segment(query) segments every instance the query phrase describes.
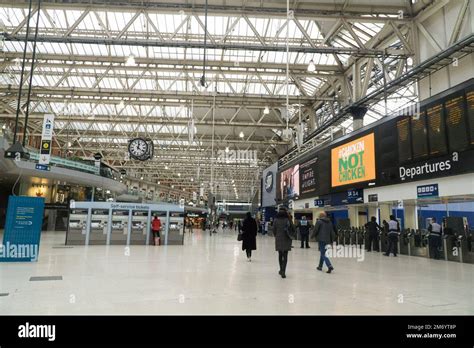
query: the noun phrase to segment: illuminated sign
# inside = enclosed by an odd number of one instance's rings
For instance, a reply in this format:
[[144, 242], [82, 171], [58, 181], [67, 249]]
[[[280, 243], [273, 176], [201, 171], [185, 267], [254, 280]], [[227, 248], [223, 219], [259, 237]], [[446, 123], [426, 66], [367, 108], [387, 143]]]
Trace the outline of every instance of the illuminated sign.
[[371, 134], [367, 135], [335, 148], [331, 150], [331, 163], [332, 175], [331, 177], [332, 187], [334, 187], [366, 181], [375, 179], [375, 158], [374, 135], [372, 132]]

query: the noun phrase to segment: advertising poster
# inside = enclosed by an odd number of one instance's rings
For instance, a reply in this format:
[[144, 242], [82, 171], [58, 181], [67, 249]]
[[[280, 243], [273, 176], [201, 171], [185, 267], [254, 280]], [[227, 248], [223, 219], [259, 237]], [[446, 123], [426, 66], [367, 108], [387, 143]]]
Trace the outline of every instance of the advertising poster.
[[315, 192], [316, 188], [316, 184], [317, 164], [318, 158], [316, 157], [300, 165], [300, 196], [309, 195]]
[[280, 177], [280, 200], [286, 200], [298, 197], [299, 195], [299, 172], [300, 166], [298, 164], [281, 172]]
[[374, 135], [372, 132], [371, 134], [361, 137], [343, 145], [335, 147], [331, 151], [331, 179], [332, 187], [340, 186], [373, 180], [376, 178], [375, 159]]
[[262, 199], [261, 206], [264, 207], [274, 206], [276, 203], [275, 199], [276, 197], [277, 178], [278, 162], [277, 162], [263, 170], [262, 175]]
[[16, 196], [10, 196], [8, 202], [8, 206], [3, 243], [0, 247], [0, 262], [33, 262], [38, 261], [40, 240], [44, 209], [44, 198]]

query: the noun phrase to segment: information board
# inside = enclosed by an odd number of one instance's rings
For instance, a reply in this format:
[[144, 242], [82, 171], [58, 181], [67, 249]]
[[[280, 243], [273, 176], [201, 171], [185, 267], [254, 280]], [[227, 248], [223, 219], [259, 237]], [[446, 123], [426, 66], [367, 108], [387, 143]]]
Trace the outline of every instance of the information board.
[[441, 103], [428, 108], [427, 111], [428, 133], [429, 142], [431, 155], [442, 154], [447, 153], [447, 147], [445, 131], [444, 110]]
[[446, 122], [449, 145], [450, 151], [461, 151], [467, 148], [468, 143], [466, 127], [467, 126], [466, 119], [466, 114], [464, 106], [464, 95], [459, 95], [454, 97], [448, 98], [445, 103], [446, 117]]
[[474, 143], [474, 88], [472, 89], [467, 91], [466, 93], [467, 105], [467, 109], [469, 125], [470, 141], [471, 145], [473, 145]]
[[40, 239], [44, 210], [44, 198], [16, 196], [9, 196], [4, 236], [2, 246], [0, 250], [0, 262], [33, 262], [38, 260]]
[[410, 118], [405, 118], [397, 122], [398, 144], [399, 162], [403, 163], [412, 159], [411, 147], [410, 126]]
[[418, 118], [411, 117], [411, 132], [413, 147], [413, 158], [417, 159], [429, 156], [428, 155], [428, 144], [427, 140], [426, 117], [426, 111], [421, 111]]

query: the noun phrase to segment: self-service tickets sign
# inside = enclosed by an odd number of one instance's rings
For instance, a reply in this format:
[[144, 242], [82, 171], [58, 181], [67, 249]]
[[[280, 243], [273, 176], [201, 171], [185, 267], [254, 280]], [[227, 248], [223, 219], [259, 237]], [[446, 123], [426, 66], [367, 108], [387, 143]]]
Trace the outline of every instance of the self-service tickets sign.
[[331, 149], [331, 179], [332, 187], [340, 186], [373, 180], [376, 178], [375, 157], [374, 133], [372, 133]]

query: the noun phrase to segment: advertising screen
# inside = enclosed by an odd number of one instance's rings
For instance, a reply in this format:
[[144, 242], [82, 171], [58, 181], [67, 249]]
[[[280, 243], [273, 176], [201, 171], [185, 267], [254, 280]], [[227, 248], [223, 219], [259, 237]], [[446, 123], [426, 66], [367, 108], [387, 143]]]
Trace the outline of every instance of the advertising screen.
[[362, 182], [375, 179], [376, 176], [375, 161], [374, 132], [367, 135], [340, 146], [335, 147], [331, 151], [331, 183], [333, 187]]
[[263, 170], [262, 175], [262, 199], [261, 206], [264, 207], [274, 206], [276, 203], [275, 199], [276, 197], [277, 176], [278, 166], [278, 161], [271, 166]]
[[299, 196], [299, 164], [296, 165], [281, 172], [280, 177], [280, 199], [283, 200], [291, 199], [295, 198]]
[[301, 164], [299, 174], [300, 172], [300, 192], [299, 192], [301, 196], [314, 193], [316, 189], [316, 185], [317, 165], [318, 158], [317, 157]]

